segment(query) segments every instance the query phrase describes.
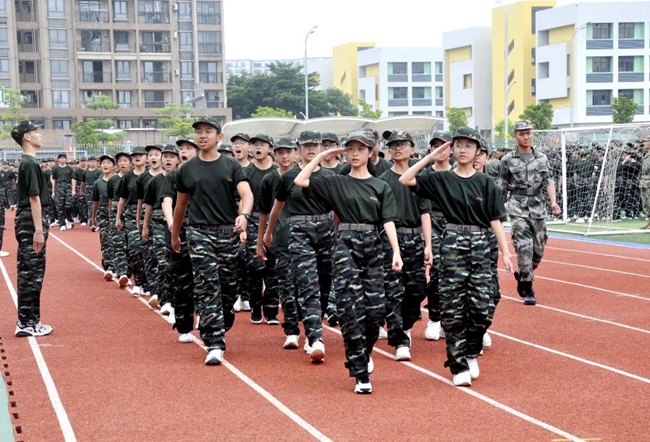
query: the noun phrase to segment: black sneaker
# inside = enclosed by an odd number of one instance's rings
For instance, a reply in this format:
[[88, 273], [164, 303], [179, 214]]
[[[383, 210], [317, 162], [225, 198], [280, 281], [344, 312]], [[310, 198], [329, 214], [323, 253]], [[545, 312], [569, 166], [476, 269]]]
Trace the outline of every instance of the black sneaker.
[[328, 315], [327, 321], [329, 326], [331, 327], [335, 327], [339, 325], [336, 313], [331, 315]]
[[250, 319], [252, 323], [257, 324], [261, 324], [263, 320], [262, 317], [261, 311], [256, 311], [254, 308], [251, 313], [251, 317]]
[[279, 325], [280, 323], [277, 317], [267, 317], [266, 316], [265, 321], [268, 325]]
[[355, 394], [371, 394], [372, 392], [372, 386], [370, 380], [368, 376], [364, 376], [366, 377], [360, 377], [356, 379], [356, 384], [354, 390]]
[[524, 289], [524, 285], [525, 284], [520, 281], [520, 274], [518, 270], [514, 272], [514, 276], [517, 282], [517, 291], [520, 297], [525, 298], [526, 294]]
[[524, 305], [536, 305], [536, 299], [534, 295], [532, 294], [528, 294], [528, 295], [524, 297]]

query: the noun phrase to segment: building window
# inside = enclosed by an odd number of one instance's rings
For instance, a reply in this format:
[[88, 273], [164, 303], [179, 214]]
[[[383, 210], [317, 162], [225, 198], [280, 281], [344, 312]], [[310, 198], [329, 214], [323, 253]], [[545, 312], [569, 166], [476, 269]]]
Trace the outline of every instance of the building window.
[[635, 37], [635, 24], [633, 23], [619, 23], [619, 39], [634, 39]]
[[193, 48], [193, 33], [191, 32], [180, 32], [179, 34], [180, 50], [192, 50]]
[[131, 120], [119, 120], [118, 118], [117, 122], [118, 128], [121, 129], [131, 129], [133, 126], [133, 121]]
[[213, 90], [207, 90], [205, 91], [206, 97], [206, 106], [209, 108], [215, 108], [222, 107], [219, 101], [219, 91]]
[[128, 21], [128, 15], [127, 2], [125, 1], [114, 1], [113, 5], [114, 11], [114, 20], [119, 21]]
[[178, 5], [178, 16], [179, 20], [192, 20], [192, 16], [191, 3], [189, 2], [179, 2]]
[[618, 97], [625, 97], [625, 98], [634, 100], [635, 98], [635, 91], [631, 89], [620, 89], [618, 92]]
[[405, 62], [389, 62], [388, 65], [388, 75], [407, 75], [407, 63]]
[[69, 98], [70, 90], [52, 90], [52, 100], [54, 108], [69, 108], [70, 106]]
[[415, 99], [431, 99], [431, 88], [429, 87], [413, 87], [412, 90], [412, 98]]
[[597, 106], [606, 106], [611, 105], [612, 94], [612, 90], [593, 90], [592, 93], [592, 105]]
[[534, 97], [536, 94], [536, 79], [532, 78], [534, 79], [531, 79], [531, 93]]
[[466, 89], [471, 89], [472, 87], [472, 74], [466, 74], [464, 75], [463, 76], [463, 88]]
[[515, 44], [515, 40], [513, 39], [508, 46], [508, 54], [509, 54], [514, 50]]
[[605, 39], [607, 40], [612, 39], [612, 23], [593, 23], [592, 38], [595, 39]]
[[619, 72], [634, 72], [635, 57], [631, 56], [623, 56], [619, 57]]
[[218, 83], [217, 64], [216, 62], [199, 62], [199, 81], [206, 83]]
[[50, 29], [49, 32], [50, 47], [60, 47], [67, 48], [67, 30], [63, 29]]
[[0, 28], [0, 47], [8, 47], [8, 32], [7, 28]]
[[393, 88], [389, 88], [389, 99], [407, 99], [408, 97], [408, 88], [406, 87], [391, 87]]
[[150, 0], [138, 1], [138, 7], [139, 23], [169, 23], [169, 1]]
[[25, 98], [25, 107], [38, 107], [38, 91], [28, 90], [22, 90], [21, 93]]
[[443, 63], [441, 62], [435, 62], [435, 73], [440, 75], [443, 74]]
[[432, 116], [432, 112], [430, 111], [414, 111], [413, 110], [412, 115], [417, 116]]
[[438, 117], [443, 118], [444, 116], [444, 112], [442, 111], [435, 111], [435, 116]]
[[515, 102], [514, 100], [509, 104], [508, 109], [508, 115], [511, 114], [515, 107]]
[[409, 114], [408, 113], [407, 111], [389, 111], [388, 114], [389, 117], [405, 116]]
[[611, 73], [612, 71], [611, 61], [611, 57], [592, 57], [592, 73]]
[[550, 7], [532, 7], [531, 10], [531, 34], [535, 35], [536, 31], [536, 13], [543, 10], [550, 9]]
[[47, 3], [48, 13], [48, 17], [65, 17], [65, 0], [48, 0]]
[[193, 91], [181, 91], [181, 103], [186, 103], [194, 97]]
[[221, 31], [198, 31], [198, 50], [199, 54], [221, 54]]
[[514, 68], [509, 75], [508, 78], [508, 84], [511, 84], [514, 79], [515, 73]]
[[10, 76], [10, 67], [9, 60], [7, 59], [0, 59], [0, 77], [2, 77], [6, 78]]
[[129, 37], [129, 31], [114, 31], [114, 35], [115, 51], [130, 52]]
[[[163, 108], [165, 105], [165, 91], [144, 91], [145, 108]], [[157, 120], [153, 120], [154, 122]]]
[[182, 62], [180, 63], [181, 69], [181, 78], [184, 79], [194, 79], [194, 63], [192, 62]]
[[131, 62], [129, 61], [116, 61], [116, 72], [117, 80], [130, 81], [131, 79], [131, 74], [130, 70]]
[[210, 1], [197, 1], [197, 24], [221, 24], [221, 17], [220, 2]]
[[[4, 0], [0, 0], [0, 16], [6, 16], [6, 1]], [[18, 13], [18, 10], [17, 11]]]
[[67, 119], [54, 119], [53, 122], [53, 128], [56, 129], [64, 129], [69, 130], [71, 125], [71, 120]]
[[412, 65], [412, 74], [429, 75], [431, 74], [431, 63], [429, 62], [413, 62]]
[[51, 78], [69, 78], [69, 64], [68, 60], [51, 60]]
[[132, 94], [133, 93], [129, 90], [118, 90], [117, 93], [117, 104], [122, 108], [131, 108], [132, 106], [131, 100]]

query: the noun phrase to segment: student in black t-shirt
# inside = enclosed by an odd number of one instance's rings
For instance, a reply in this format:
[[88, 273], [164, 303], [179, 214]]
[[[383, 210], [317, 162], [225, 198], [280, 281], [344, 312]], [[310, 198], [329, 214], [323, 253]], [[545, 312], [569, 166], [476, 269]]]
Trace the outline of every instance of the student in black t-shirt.
[[18, 172], [17, 189], [17, 209], [15, 221], [15, 235], [18, 243], [17, 258], [17, 303], [18, 319], [15, 335], [19, 337], [40, 336], [52, 333], [52, 327], [41, 323], [40, 302], [46, 259], [46, 245], [48, 234], [48, 223], [44, 210], [50, 203], [45, 175], [36, 161], [36, 150], [42, 147], [42, 136], [38, 131], [38, 126], [30, 121], [23, 121], [12, 127], [11, 137], [21, 146], [23, 152]]
[[64, 231], [73, 227], [72, 212], [72, 189], [71, 185], [73, 172], [71, 167], [67, 163], [67, 156], [64, 152], [57, 156], [58, 165], [53, 168], [51, 178], [53, 186], [52, 198], [56, 203], [59, 220], [60, 230]]
[[[115, 274], [119, 276], [118, 282], [121, 288], [128, 286], [130, 274], [128, 270], [126, 244], [126, 236], [124, 230], [117, 230], [115, 226], [115, 220], [119, 203], [121, 179], [131, 168], [132, 161], [129, 153], [125, 152], [118, 152], [115, 157], [118, 167], [118, 173], [109, 179], [107, 192], [109, 201], [108, 201], [110, 228], [110, 238], [114, 256], [113, 263], [113, 267]], [[97, 181], [93, 179], [93, 185]]]
[[116, 161], [113, 157], [106, 155], [100, 156], [100, 165], [103, 176], [94, 183], [92, 194], [93, 207], [92, 218], [92, 225], [99, 226], [100, 240], [100, 244], [102, 256], [102, 266], [104, 270], [104, 279], [109, 282], [115, 277], [126, 277], [126, 275], [115, 275], [113, 272], [113, 260], [114, 254], [112, 248], [109, 223], [110, 223], [109, 211], [108, 182], [113, 177]]
[[[237, 295], [237, 283], [236, 272], [239, 241], [246, 241], [246, 229], [253, 205], [253, 195], [242, 167], [235, 159], [222, 155], [216, 149], [223, 136], [220, 123], [214, 118], [201, 118], [194, 123], [196, 142], [200, 150], [199, 155], [186, 163], [179, 170], [176, 186], [177, 194], [177, 203], [173, 218], [172, 249], [179, 254], [181, 249], [179, 232], [189, 205], [188, 228], [188, 241], [195, 277], [195, 297], [199, 311], [201, 337], [209, 352], [205, 361], [206, 365], [221, 365], [226, 347], [225, 332], [233, 326], [234, 318], [233, 305]], [[240, 212], [235, 201], [235, 189], [241, 198]]]
[[435, 200], [448, 223], [442, 240], [440, 280], [440, 302], [443, 328], [446, 336], [447, 358], [445, 365], [450, 368], [455, 386], [468, 386], [480, 375], [477, 359], [482, 350], [482, 338], [486, 330], [489, 304], [492, 286], [489, 245], [487, 234], [489, 227], [493, 230], [497, 238], [506, 270], [510, 274], [513, 269], [501, 219], [507, 214], [497, 186], [489, 175], [475, 172], [473, 165], [476, 156], [480, 151], [480, 135], [474, 129], [462, 128], [453, 136], [453, 152], [458, 165], [453, 171], [417, 175], [421, 170], [447, 153], [451, 147], [451, 143], [445, 143], [417, 163], [401, 176], [398, 182], [412, 188], [417, 195]]
[[[363, 128], [362, 131], [370, 133], [375, 141], [374, 145], [371, 152], [371, 159], [367, 167], [372, 176], [378, 177], [379, 176], [391, 168], [392, 163], [384, 158], [380, 151], [382, 144], [381, 140], [377, 131], [370, 128]], [[341, 167], [338, 174], [345, 175], [350, 174], [351, 166], [348, 162]]]
[[[340, 148], [340, 142], [339, 138], [336, 134], [332, 133], [322, 133], [322, 145], [325, 150], [336, 149]], [[320, 165], [325, 169], [331, 170], [335, 173], [338, 174], [343, 166], [340, 156], [338, 156], [326, 162], [325, 161]]]
[[[91, 156], [88, 162], [88, 168], [85, 169], [81, 178], [81, 184], [80, 191], [85, 197], [87, 202], [92, 202], [92, 187], [95, 181], [100, 178], [102, 174], [98, 167], [97, 161], [97, 157]], [[88, 212], [87, 217], [91, 219], [92, 204], [88, 203]], [[117, 205], [115, 205], [115, 210], [117, 209]]]
[[[384, 229], [393, 250], [392, 266], [395, 271], [401, 271], [402, 264], [395, 226], [398, 216], [395, 196], [387, 183], [371, 176], [367, 168], [375, 142], [371, 132], [356, 131], [349, 134], [344, 148], [329, 150], [320, 154], [305, 167], [295, 179], [295, 185], [305, 188], [305, 192], [311, 197], [322, 201], [330, 207], [341, 221], [333, 259], [335, 294], [338, 317], [345, 345], [346, 363], [350, 376], [356, 378], [355, 393], [368, 394], [372, 392], [369, 375], [374, 369], [370, 356], [378, 337], [380, 323], [385, 316], [383, 257], [380, 229]], [[313, 172], [324, 159], [329, 159], [346, 151], [351, 170], [349, 175], [312, 176]]]

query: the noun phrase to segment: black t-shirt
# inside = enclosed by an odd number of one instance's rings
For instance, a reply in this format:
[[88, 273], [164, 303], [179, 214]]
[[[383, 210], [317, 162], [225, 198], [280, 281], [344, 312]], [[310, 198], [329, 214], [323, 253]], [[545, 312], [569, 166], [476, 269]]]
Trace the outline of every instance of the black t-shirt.
[[5, 185], [11, 184], [16, 178], [16, 174], [11, 170], [4, 171], [4, 170], [0, 172], [2, 176], [2, 183]]
[[119, 191], [121, 183], [121, 178], [117, 173], [109, 179], [108, 184], [107, 195], [108, 199], [114, 202], [119, 202], [120, 195]]
[[96, 180], [100, 178], [102, 175], [102, 171], [99, 169], [92, 170], [88, 169], [86, 169], [83, 173], [81, 180], [82, 181], [86, 183], [86, 187], [92, 187], [92, 186]]
[[99, 207], [102, 208], [107, 207], [109, 199], [108, 196], [108, 180], [106, 180], [102, 177], [93, 184], [92, 197], [93, 202], [99, 201]]
[[[299, 215], [317, 215], [329, 213], [331, 208], [324, 199], [320, 199], [310, 198], [303, 192], [303, 188], [296, 186], [294, 182], [295, 179], [301, 171], [300, 167], [295, 167], [281, 176], [281, 182], [276, 197], [278, 201], [286, 203], [287, 210], [290, 216]], [[310, 176], [314, 178], [329, 176], [336, 176], [331, 170], [320, 168]]]
[[52, 174], [52, 170], [50, 169], [46, 169], [48, 170], [44, 170], [44, 172], [46, 179], [48, 188], [51, 188], [52, 186], [51, 180]]
[[143, 200], [144, 204], [152, 207], [152, 210], [156, 210], [161, 208], [162, 196], [161, 198], [163, 188], [167, 180], [165, 175], [161, 173], [151, 178], [145, 191]]
[[152, 175], [148, 169], [146, 172], [139, 175], [136, 180], [136, 192], [138, 200], [143, 200], [146, 191], [151, 181], [155, 175]]
[[[281, 175], [277, 170], [272, 173], [266, 175], [262, 181], [260, 192], [259, 209], [261, 213], [269, 214], [272, 210], [281, 181]], [[286, 204], [282, 210], [273, 230], [273, 248], [286, 250], [288, 245], [289, 233], [289, 222], [288, 224], [289, 213]]]
[[448, 223], [463, 225], [475, 225], [486, 228], [490, 227], [490, 221], [507, 218], [507, 213], [499, 189], [494, 181], [489, 175], [478, 172], [467, 178], [460, 177], [453, 171], [441, 171], [437, 173], [417, 175], [416, 180], [416, 186], [410, 187], [418, 196], [431, 199], [438, 204]]
[[332, 208], [342, 223], [362, 223], [382, 225], [388, 222], [398, 222], [398, 217], [395, 196], [387, 183], [374, 177], [363, 179], [354, 178], [348, 175], [331, 175], [319, 177], [310, 177], [310, 185], [305, 191], [314, 198], [325, 200]]
[[[379, 177], [393, 166], [393, 163], [384, 158], [380, 157], [378, 163], [374, 165], [376, 172], [376, 176]], [[341, 175], [348, 175], [351, 171], [351, 164], [347, 163], [342, 166], [338, 173]]]
[[75, 169], [77, 170], [73, 170], [73, 179], [76, 180], [78, 186], [79, 185], [80, 185], [84, 178], [84, 175], [85, 169]]
[[18, 171], [17, 192], [17, 205], [21, 208], [30, 208], [30, 196], [39, 195], [42, 207], [50, 205], [50, 198], [46, 183], [46, 178], [44, 172], [34, 157], [22, 154], [21, 160]]
[[431, 213], [431, 200], [414, 195], [406, 186], [401, 185], [398, 181], [401, 175], [392, 170], [388, 170], [379, 177], [379, 179], [388, 183], [395, 196], [397, 207], [398, 219], [395, 223], [397, 227], [402, 227], [415, 228], [421, 226], [421, 214]]
[[343, 164], [339, 163], [339, 164], [331, 168], [323, 166], [322, 163], [320, 167], [321, 167], [324, 169], [329, 170], [335, 173], [335, 174], [339, 174], [342, 168], [343, 168]]
[[126, 201], [126, 205], [133, 205], [137, 204], [138, 200], [136, 188], [136, 181], [137, 177], [143, 174], [137, 175], [134, 172], [134, 170], [130, 170], [122, 177], [120, 189], [120, 198], [124, 198]]
[[260, 212], [259, 204], [261, 184], [264, 178], [270, 173], [276, 170], [278, 166], [273, 166], [267, 169], [263, 170], [251, 163], [244, 171], [249, 180], [249, 184], [254, 197], [254, 201], [253, 212]]
[[238, 215], [238, 206], [235, 200], [235, 192], [239, 183], [248, 180], [241, 165], [233, 158], [222, 155], [216, 160], [207, 162], [195, 157], [183, 165], [179, 170], [176, 188], [178, 192], [189, 194], [190, 203], [188, 221], [188, 225], [213, 225], [234, 224], [235, 220]]
[[52, 177], [56, 183], [71, 183], [72, 178], [73, 174], [73, 171], [70, 166], [65, 165], [67, 166], [61, 167], [57, 165], [52, 169]]

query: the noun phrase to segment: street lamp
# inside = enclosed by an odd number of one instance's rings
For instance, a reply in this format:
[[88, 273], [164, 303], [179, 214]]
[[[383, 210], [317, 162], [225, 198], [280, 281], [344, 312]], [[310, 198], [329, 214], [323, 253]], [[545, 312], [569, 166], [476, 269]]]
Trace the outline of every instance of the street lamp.
[[574, 126], [574, 94], [575, 84], [577, 84], [575, 77], [575, 68], [576, 64], [575, 57], [575, 38], [577, 33], [585, 28], [592, 22], [588, 22], [583, 25], [575, 29], [573, 33], [572, 40], [571, 73], [570, 98], [570, 127], [573, 128]]
[[307, 56], [307, 41], [310, 35], [314, 33], [317, 26], [315, 26], [305, 35], [305, 52], [304, 65], [305, 87], [305, 120], [307, 120], [309, 116], [308, 103], [309, 105], [308, 98], [308, 79]]

